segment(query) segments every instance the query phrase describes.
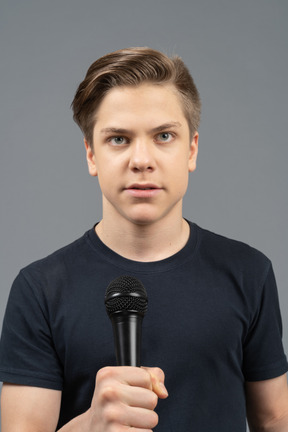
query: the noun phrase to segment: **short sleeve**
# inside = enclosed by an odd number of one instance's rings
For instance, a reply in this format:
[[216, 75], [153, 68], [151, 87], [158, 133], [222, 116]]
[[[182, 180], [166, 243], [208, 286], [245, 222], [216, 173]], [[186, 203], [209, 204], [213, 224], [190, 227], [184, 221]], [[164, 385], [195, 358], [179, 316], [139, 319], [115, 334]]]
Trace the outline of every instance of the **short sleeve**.
[[282, 323], [276, 282], [271, 262], [270, 262], [262, 285], [259, 289], [259, 294], [257, 297], [257, 304], [251, 321], [249, 330], [244, 341], [243, 364], [244, 376], [247, 381], [257, 381], [271, 379], [284, 374], [288, 370], [286, 355], [285, 357], [282, 341]]
[[4, 318], [0, 346], [0, 381], [17, 384], [48, 388], [58, 390], [62, 390], [63, 374], [62, 367], [54, 347], [53, 340], [49, 323], [47, 308], [38, 288], [29, 283], [22, 270], [13, 283], [10, 293]]

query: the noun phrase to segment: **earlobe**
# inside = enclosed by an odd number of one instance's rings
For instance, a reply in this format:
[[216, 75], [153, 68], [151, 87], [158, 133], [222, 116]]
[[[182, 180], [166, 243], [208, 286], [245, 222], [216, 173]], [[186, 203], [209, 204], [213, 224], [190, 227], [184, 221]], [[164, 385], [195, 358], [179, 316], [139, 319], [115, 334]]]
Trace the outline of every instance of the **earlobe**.
[[97, 176], [98, 174], [98, 173], [95, 160], [95, 156], [92, 148], [85, 138], [84, 141], [86, 152], [86, 159], [87, 161], [89, 174], [92, 176]]
[[198, 152], [198, 140], [199, 136], [198, 132], [195, 132], [195, 133], [192, 140], [190, 145], [189, 156], [189, 160], [188, 164], [189, 172], [191, 172], [195, 171], [196, 167]]

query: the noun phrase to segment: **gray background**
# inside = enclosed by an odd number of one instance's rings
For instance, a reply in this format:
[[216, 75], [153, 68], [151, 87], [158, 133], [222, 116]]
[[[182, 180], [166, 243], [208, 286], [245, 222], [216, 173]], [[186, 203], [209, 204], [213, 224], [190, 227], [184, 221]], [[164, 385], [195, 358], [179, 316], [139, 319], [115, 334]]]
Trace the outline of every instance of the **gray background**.
[[0, 169], [1, 207], [1, 267], [0, 318], [1, 323], [11, 283], [21, 267], [40, 257], [44, 256], [78, 237], [101, 217], [100, 192], [96, 181], [88, 176], [81, 133], [73, 122], [70, 104], [77, 86], [91, 63], [106, 52], [129, 46], [149, 46], [171, 54], [176, 53], [182, 57], [190, 69], [201, 94], [203, 106], [203, 112], [200, 130], [200, 151], [197, 171], [190, 176], [190, 187], [184, 206], [185, 216], [202, 226], [225, 235], [248, 243], [261, 250], [272, 259], [278, 282], [284, 328], [284, 345], [288, 352], [287, 231], [287, 169], [288, 155], [287, 136], [288, 0], [177, 0], [109, 0], [103, 1], [81, 0], [2, 0], [0, 7], [0, 96], [1, 165]]

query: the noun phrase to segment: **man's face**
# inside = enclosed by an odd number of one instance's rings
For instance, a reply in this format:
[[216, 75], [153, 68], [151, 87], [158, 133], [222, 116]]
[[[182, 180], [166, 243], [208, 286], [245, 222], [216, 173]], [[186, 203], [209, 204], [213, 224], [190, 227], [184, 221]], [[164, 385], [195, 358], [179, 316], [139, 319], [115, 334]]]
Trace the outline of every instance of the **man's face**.
[[118, 87], [111, 90], [102, 101], [96, 114], [96, 120], [93, 136], [93, 149], [85, 141], [88, 165], [90, 174], [98, 177], [103, 196], [103, 218], [107, 218], [111, 221], [119, 224], [122, 219], [137, 224], [150, 224], [164, 219], [173, 221], [173, 217], [182, 217], [182, 199], [186, 191], [188, 183], [188, 173], [196, 169], [196, 163], [198, 144], [198, 134], [196, 133], [191, 141], [188, 124], [183, 112], [179, 97], [173, 86], [160, 86], [152, 84], [144, 84], [137, 87]]

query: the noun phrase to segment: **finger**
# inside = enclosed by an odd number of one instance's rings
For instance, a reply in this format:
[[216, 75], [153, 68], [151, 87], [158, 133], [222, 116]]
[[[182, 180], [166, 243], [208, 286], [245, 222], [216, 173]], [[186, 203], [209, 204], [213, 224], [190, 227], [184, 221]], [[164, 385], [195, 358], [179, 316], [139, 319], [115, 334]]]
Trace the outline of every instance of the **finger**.
[[128, 390], [126, 385], [122, 385], [120, 389], [121, 393], [121, 398], [122, 402], [131, 407], [141, 407], [150, 410], [154, 410], [156, 407], [158, 402], [158, 398], [157, 394], [153, 391], [148, 389], [137, 387], [129, 386]]
[[141, 368], [137, 367], [128, 367], [123, 366], [119, 367], [106, 367], [98, 371], [96, 378], [96, 384], [102, 382], [107, 384], [109, 382], [115, 381], [132, 386], [145, 388], [151, 390], [152, 390], [152, 386], [151, 377], [149, 373], [145, 370]]
[[141, 408], [127, 407], [119, 409], [115, 408], [114, 410], [110, 408], [107, 415], [108, 423], [118, 425], [130, 426], [130, 428], [135, 428], [146, 429], [150, 430], [156, 427], [158, 423], [158, 415], [154, 412], [156, 411], [148, 410]]

